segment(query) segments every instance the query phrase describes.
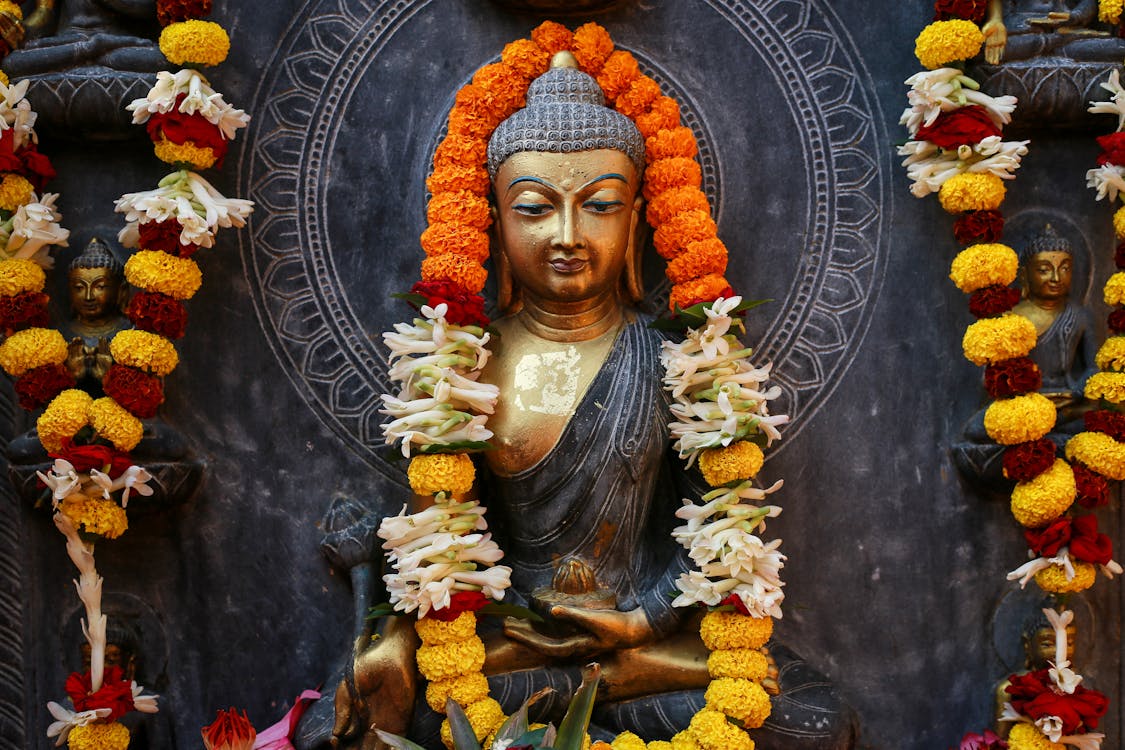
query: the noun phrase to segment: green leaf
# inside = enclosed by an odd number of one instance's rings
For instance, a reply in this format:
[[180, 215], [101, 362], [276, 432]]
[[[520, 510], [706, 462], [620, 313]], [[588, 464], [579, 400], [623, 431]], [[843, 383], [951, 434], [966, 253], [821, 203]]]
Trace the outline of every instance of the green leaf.
[[426, 750], [423, 747], [403, 737], [380, 730], [375, 731], [380, 740], [396, 750]]
[[[671, 316], [659, 318], [650, 323], [650, 327], [657, 330], [672, 331], [684, 331], [690, 328], [695, 328], [705, 325], [707, 321], [706, 310], [712, 303], [699, 303], [686, 309], [675, 306]], [[774, 300], [772, 298], [762, 300], [744, 300], [730, 312], [733, 316]]]
[[544, 622], [543, 618], [530, 609], [520, 605], [497, 603], [493, 602], [486, 605], [479, 610], [480, 614], [519, 618], [528, 620], [534, 622]]
[[584, 668], [582, 683], [571, 702], [560, 726], [554, 750], [581, 750], [590, 721], [600, 678], [600, 665], [593, 663]]
[[428, 298], [423, 295], [414, 293], [393, 293], [391, 298], [399, 299], [405, 301], [416, 309], [428, 304]]
[[455, 750], [482, 750], [471, 724], [460, 705], [450, 698], [446, 703], [446, 712], [449, 723]]
[[526, 737], [529, 733], [528, 712], [529, 707], [546, 695], [554, 692], [553, 688], [547, 687], [538, 691], [526, 700], [516, 712], [506, 720], [497, 731], [494, 745], [501, 740], [512, 740], [511, 745], [532, 744]]
[[492, 450], [493, 446], [489, 443], [485, 441], [458, 441], [458, 442], [439, 444], [427, 444], [422, 446], [417, 449], [418, 452], [424, 454], [442, 454], [479, 451]]
[[369, 608], [367, 619], [375, 619], [387, 616], [398, 616], [406, 614], [395, 610], [392, 604], [388, 603], [380, 603]]

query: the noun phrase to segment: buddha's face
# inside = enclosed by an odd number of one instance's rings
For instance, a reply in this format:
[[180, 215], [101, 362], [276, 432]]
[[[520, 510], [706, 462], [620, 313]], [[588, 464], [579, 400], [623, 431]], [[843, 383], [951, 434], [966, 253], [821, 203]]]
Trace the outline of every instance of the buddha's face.
[[120, 302], [121, 282], [109, 268], [74, 268], [69, 275], [69, 295], [72, 308], [79, 319], [85, 322], [93, 322], [105, 319], [116, 313]]
[[[1032, 647], [1033, 651], [1032, 656], [1038, 665], [1056, 661], [1056, 636], [1053, 628], [1049, 626], [1036, 630]], [[1076, 627], [1071, 624], [1066, 627], [1067, 641], [1067, 660], [1073, 660], [1075, 648]]]
[[1036, 300], [1056, 301], [1066, 299], [1070, 291], [1073, 260], [1069, 253], [1057, 251], [1035, 253], [1026, 264], [1027, 291], [1030, 298]]
[[630, 159], [619, 151], [604, 149], [565, 154], [519, 152], [503, 162], [494, 179], [497, 240], [521, 293], [549, 302], [582, 302], [615, 293], [629, 258], [639, 212], [638, 176]]

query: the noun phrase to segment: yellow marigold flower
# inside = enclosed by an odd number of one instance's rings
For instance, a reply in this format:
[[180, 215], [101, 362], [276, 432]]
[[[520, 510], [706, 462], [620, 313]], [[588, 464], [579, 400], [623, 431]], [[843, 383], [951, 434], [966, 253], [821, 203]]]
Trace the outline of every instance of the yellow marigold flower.
[[69, 389], [63, 391], [51, 401], [37, 421], [37, 431], [40, 442], [48, 452], [60, 451], [63, 438], [70, 438], [89, 423], [89, 409], [93, 401], [89, 394], [77, 389]]
[[1000, 445], [1013, 445], [1038, 439], [1044, 436], [1054, 427], [1057, 415], [1054, 404], [1051, 400], [1039, 393], [1030, 393], [1021, 396], [995, 401], [988, 408], [984, 416], [984, 426], [988, 435]]
[[1119, 271], [1111, 276], [1107, 281], [1104, 287], [1104, 300], [1107, 305], [1114, 306], [1125, 304], [1125, 272]]
[[5, 173], [0, 184], [0, 209], [14, 213], [19, 207], [31, 202], [34, 192], [32, 184], [23, 176], [13, 173]]
[[773, 622], [771, 617], [758, 618], [729, 611], [710, 611], [704, 617], [700, 626], [700, 635], [707, 648], [712, 651], [725, 649], [760, 648], [769, 640], [773, 630]]
[[1120, 443], [1110, 436], [1100, 432], [1081, 432], [1070, 439], [1066, 446], [1066, 455], [1069, 460], [1079, 462], [1096, 472], [1116, 481], [1125, 481], [1125, 444]]
[[766, 677], [768, 673], [768, 659], [759, 649], [740, 648], [738, 649], [722, 649], [713, 651], [709, 656], [707, 664], [709, 673], [712, 678], [740, 678], [754, 680], [760, 680]]
[[613, 746], [609, 743], [600, 740], [591, 744], [591, 750], [613, 750]]
[[[11, 0], [0, 0], [0, 12], [9, 14], [18, 20], [23, 20], [23, 13], [21, 7], [16, 3]], [[5, 73], [2, 80], [5, 85], [9, 83]]]
[[634, 733], [627, 731], [617, 735], [609, 745], [614, 750], [646, 750], [646, 744], [644, 740]]
[[10, 84], [9, 78], [8, 78], [7, 74], [0, 70], [0, 83], [2, 83], [6, 86]]
[[215, 164], [217, 157], [213, 149], [207, 146], [199, 146], [191, 141], [176, 143], [167, 139], [162, 139], [154, 142], [154, 153], [157, 158], [171, 165], [181, 168], [187, 168], [196, 171], [201, 171], [209, 168]]
[[125, 275], [128, 282], [134, 286], [150, 292], [161, 293], [179, 300], [189, 300], [200, 288], [202, 281], [202, 274], [196, 262], [189, 258], [183, 258], [160, 251], [140, 250], [131, 256], [125, 266]]
[[227, 32], [219, 25], [213, 22], [193, 19], [168, 25], [163, 30], [159, 39], [160, 50], [171, 63], [188, 67], [217, 65], [225, 60], [229, 52], [230, 42]]
[[[1094, 400], [1103, 399], [1109, 402], [1117, 404], [1125, 401], [1125, 373], [1117, 372], [1098, 372], [1091, 376], [1087, 381], [1085, 388], [1085, 394], [1088, 399]], [[1098, 359], [1101, 360], [1101, 349], [1098, 354]], [[1099, 362], [1099, 367], [1104, 366]], [[1106, 349], [1103, 344], [1102, 350]]]
[[1072, 468], [1063, 460], [1057, 458], [1051, 467], [1030, 481], [1018, 483], [1012, 492], [1010, 505], [1011, 511], [1017, 522], [1026, 527], [1035, 528], [1044, 526], [1062, 515], [1073, 503], [1077, 494], [1077, 490]]
[[1116, 236], [1119, 240], [1125, 239], [1125, 205], [1116, 211], [1113, 218], [1113, 222]]
[[672, 743], [668, 741], [652, 741], [647, 744], [648, 750], [674, 750], [674, 747]]
[[488, 697], [489, 693], [489, 688], [487, 680], [481, 672], [474, 672], [465, 675], [441, 681], [429, 682], [426, 688], [426, 699], [428, 704], [435, 712], [444, 713], [447, 699], [451, 698], [462, 707], [475, 703]]
[[996, 210], [1003, 201], [1006, 193], [1006, 188], [1001, 178], [991, 174], [962, 173], [951, 178], [942, 184], [939, 193], [939, 200], [944, 210], [951, 214], [958, 214], [969, 211], [980, 210]]
[[764, 463], [764, 456], [760, 447], [750, 441], [738, 441], [726, 447], [707, 449], [699, 456], [699, 466], [705, 480], [711, 487], [718, 487], [736, 481], [751, 479], [758, 473]]
[[1118, 24], [1125, 4], [1122, 0], [1099, 0], [1099, 20], [1114, 25]]
[[1074, 577], [1068, 580], [1065, 570], [1061, 565], [1054, 565], [1038, 572], [1035, 576], [1036, 584], [1045, 592], [1058, 594], [1075, 593], [1087, 590], [1094, 584], [1096, 576], [1096, 569], [1093, 564], [1079, 561], [1073, 561], [1075, 573]]
[[700, 750], [700, 745], [696, 742], [692, 734], [688, 729], [680, 732], [672, 737], [670, 743], [673, 750]]
[[158, 376], [166, 376], [178, 365], [178, 356], [172, 343], [167, 339], [156, 334], [139, 330], [125, 330], [117, 333], [112, 340], [110, 346], [111, 354], [116, 362], [152, 373]]
[[483, 643], [479, 637], [474, 636], [471, 638], [437, 646], [422, 645], [416, 652], [416, 659], [419, 670], [426, 679], [432, 681], [444, 680], [475, 672], [479, 672], [484, 664], [485, 652]]
[[471, 490], [475, 477], [475, 469], [472, 461], [466, 453], [454, 454], [428, 454], [418, 455], [412, 458], [408, 470], [408, 480], [413, 491], [420, 495], [429, 495], [445, 492], [451, 495], [461, 495]]
[[728, 678], [713, 679], [704, 695], [708, 707], [740, 722], [744, 727], [751, 728], [760, 727], [771, 712], [771, 708], [769, 696], [759, 683], [748, 679]]
[[1095, 361], [1098, 369], [1118, 372], [1125, 371], [1125, 336], [1117, 335], [1111, 335], [1104, 342], [1097, 353]]
[[1063, 744], [1050, 741], [1034, 724], [1020, 722], [1012, 726], [1008, 740], [1009, 750], [1068, 750]]
[[44, 287], [46, 278], [44, 270], [37, 264], [30, 260], [24, 259], [7, 259], [0, 261], [0, 296], [14, 296], [28, 292], [40, 292]]
[[703, 750], [754, 750], [754, 743], [746, 732], [728, 721], [724, 713], [704, 707], [693, 716], [689, 726], [689, 730], [695, 740]]
[[113, 443], [118, 450], [125, 452], [132, 450], [140, 441], [143, 434], [142, 422], [111, 398], [103, 397], [92, 402], [89, 411], [90, 422], [99, 436]]
[[1003, 316], [978, 320], [966, 328], [962, 343], [965, 357], [974, 364], [981, 366], [1027, 355], [1035, 346], [1037, 339], [1037, 333], [1033, 324], [1025, 318], [1017, 314], [1008, 314]]
[[932, 70], [954, 62], [969, 59], [977, 55], [984, 41], [984, 36], [977, 24], [965, 19], [933, 22], [923, 30], [916, 39], [915, 53], [920, 63], [928, 69]]
[[108, 539], [116, 539], [128, 529], [127, 513], [116, 502], [98, 497], [91, 497], [76, 493], [65, 498], [60, 505], [61, 510], [78, 527], [84, 532], [101, 536]]
[[[491, 698], [487, 698], [465, 707], [465, 713], [479, 742], [492, 733], [506, 718], [498, 702]], [[448, 720], [443, 720], [441, 727], [441, 737], [446, 747], [453, 748], [452, 736]]]
[[424, 645], [442, 645], [471, 638], [476, 634], [476, 615], [472, 612], [466, 611], [461, 613], [454, 620], [446, 622], [432, 618], [423, 618], [415, 621], [415, 628]]
[[957, 255], [952, 263], [950, 277], [961, 292], [969, 294], [985, 287], [996, 285], [1006, 286], [1012, 283], [1017, 276], [1019, 263], [1017, 254], [1009, 246], [997, 243], [989, 243], [970, 246]]
[[54, 329], [36, 328], [27, 328], [11, 335], [0, 346], [0, 368], [13, 377], [20, 377], [29, 370], [46, 365], [61, 364], [67, 360], [67, 344], [60, 332]]
[[126, 727], [118, 722], [107, 724], [93, 723], [82, 726], [76, 726], [69, 733], [67, 742], [69, 750], [127, 750], [130, 742], [130, 732]]

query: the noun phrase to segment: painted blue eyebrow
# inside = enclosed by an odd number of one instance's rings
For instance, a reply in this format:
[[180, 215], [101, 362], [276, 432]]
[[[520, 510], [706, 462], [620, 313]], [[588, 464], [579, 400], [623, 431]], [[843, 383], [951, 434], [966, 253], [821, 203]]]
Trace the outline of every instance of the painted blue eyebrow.
[[607, 179], [617, 179], [627, 184], [628, 184], [628, 180], [622, 175], [618, 173], [608, 173], [599, 176], [591, 180], [578, 189], [581, 190], [600, 181]]
[[557, 191], [558, 188], [546, 180], [532, 176], [522, 176], [516, 178], [509, 184], [508, 189], [521, 182], [531, 182], [540, 184]]
[[[544, 179], [532, 176], [522, 176], [516, 178], [509, 184], [508, 189], [521, 182], [531, 182], [541, 184], [556, 191], [560, 190], [557, 187]], [[607, 173], [594, 178], [583, 185], [578, 189], [581, 190], [600, 181], [607, 179], [617, 179], [628, 184], [628, 180], [622, 175], [618, 173]]]

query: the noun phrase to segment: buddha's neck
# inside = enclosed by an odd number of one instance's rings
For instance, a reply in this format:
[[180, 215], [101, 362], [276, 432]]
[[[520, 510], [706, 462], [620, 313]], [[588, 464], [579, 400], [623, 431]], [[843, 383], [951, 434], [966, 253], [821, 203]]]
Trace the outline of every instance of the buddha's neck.
[[561, 302], [537, 299], [525, 293], [519, 318], [531, 333], [546, 340], [571, 343], [591, 340], [617, 328], [623, 320], [623, 312], [619, 301], [613, 293], [597, 299], [572, 302]]
[[1028, 300], [1035, 306], [1045, 311], [1053, 313], [1058, 313], [1066, 306], [1067, 300], [1065, 297], [1052, 299], [1047, 299], [1031, 297]]

